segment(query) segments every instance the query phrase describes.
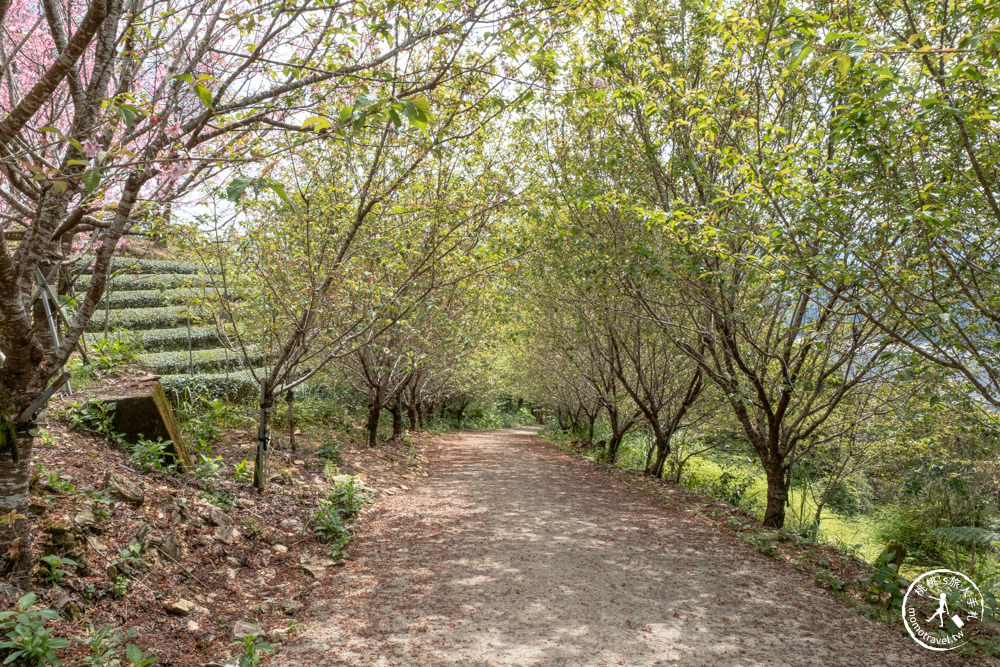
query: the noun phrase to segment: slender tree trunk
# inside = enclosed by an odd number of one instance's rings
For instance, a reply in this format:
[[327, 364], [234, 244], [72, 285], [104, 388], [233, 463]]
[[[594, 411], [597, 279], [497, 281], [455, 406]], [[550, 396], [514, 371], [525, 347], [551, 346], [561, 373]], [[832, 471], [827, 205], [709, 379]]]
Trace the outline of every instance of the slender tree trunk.
[[645, 461], [644, 470], [645, 474], [650, 474], [651, 470], [652, 456], [655, 449], [655, 437], [654, 441], [650, 443], [648, 447]]
[[263, 491], [266, 483], [266, 464], [267, 452], [270, 436], [270, 425], [273, 403], [273, 394], [270, 388], [262, 389], [260, 403], [259, 420], [255, 461], [254, 484], [258, 491]]
[[623, 435], [613, 431], [608, 443], [607, 457], [610, 464], [614, 465], [616, 461], [618, 452]]
[[406, 406], [407, 414], [410, 426], [410, 430], [416, 431], [418, 427], [418, 410], [415, 402], [413, 403], [408, 403]]
[[426, 427], [425, 416], [424, 417], [425, 410], [425, 406], [423, 402], [418, 400], [415, 404], [415, 406], [419, 428], [422, 430]]
[[779, 459], [770, 459], [764, 463], [767, 483], [767, 499], [765, 512], [762, 525], [769, 528], [783, 528], [785, 517], [785, 508], [788, 498], [788, 482], [783, 461]]
[[650, 473], [653, 477], [662, 478], [665, 461], [670, 451], [670, 442], [672, 433], [664, 433], [658, 435], [655, 439], [656, 460]]
[[464, 416], [464, 412], [469, 402], [464, 400], [459, 403], [457, 414], [457, 426], [461, 427]]
[[398, 396], [393, 402], [390, 410], [392, 417], [392, 440], [398, 440], [402, 439], [403, 431], [402, 406]]
[[32, 555], [32, 535], [27, 519], [29, 500], [29, 487], [33, 446], [33, 436], [20, 430], [16, 437], [17, 461], [13, 461], [15, 453], [11, 447], [0, 453], [0, 544], [7, 546], [0, 554], [0, 574], [25, 591], [29, 589], [33, 562]]
[[289, 436], [289, 442], [292, 451], [296, 451], [297, 447], [295, 436], [294, 401], [294, 392], [290, 390], [286, 393], [285, 398], [287, 405]]
[[370, 401], [367, 420], [367, 438], [368, 446], [372, 448], [377, 447], [377, 433], [382, 406], [380, 401]]
[[588, 442], [593, 443], [594, 435], [594, 430], [596, 418], [596, 415], [592, 416], [588, 414]]

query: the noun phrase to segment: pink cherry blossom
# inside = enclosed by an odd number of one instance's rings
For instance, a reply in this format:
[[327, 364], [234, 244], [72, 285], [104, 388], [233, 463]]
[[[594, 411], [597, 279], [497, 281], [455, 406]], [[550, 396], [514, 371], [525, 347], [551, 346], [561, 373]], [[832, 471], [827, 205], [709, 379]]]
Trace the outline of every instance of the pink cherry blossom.
[[178, 138], [181, 134], [182, 130], [179, 122], [176, 122], [172, 124], [167, 126], [166, 131], [167, 136], [174, 138]]
[[82, 143], [84, 155], [89, 158], [93, 158], [99, 153], [101, 149], [99, 145], [92, 140], [87, 140]]

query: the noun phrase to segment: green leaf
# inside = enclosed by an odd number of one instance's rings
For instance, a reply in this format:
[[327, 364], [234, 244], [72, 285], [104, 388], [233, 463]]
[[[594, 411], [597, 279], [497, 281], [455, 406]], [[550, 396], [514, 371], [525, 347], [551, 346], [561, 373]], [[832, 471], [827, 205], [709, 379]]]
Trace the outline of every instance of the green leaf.
[[364, 108], [375, 105], [378, 101], [378, 98], [368, 93], [363, 93], [356, 98], [355, 107], [358, 108]]
[[288, 196], [282, 184], [279, 182], [269, 179], [266, 184], [285, 204], [294, 209], [294, 204]]
[[129, 660], [133, 663], [140, 663], [143, 658], [143, 653], [141, 649], [134, 644], [129, 643], [126, 647], [126, 655]]
[[200, 84], [195, 84], [194, 90], [205, 107], [209, 109], [213, 109], [212, 94], [208, 88]]
[[101, 180], [101, 173], [95, 169], [87, 169], [82, 176], [82, 180], [88, 192], [91, 193], [97, 188]]
[[395, 109], [390, 107], [387, 112], [394, 125], [397, 129], [401, 127], [402, 123], [401, 118], [398, 113]]
[[847, 75], [851, 66], [851, 57], [845, 53], [836, 58], [836, 62], [839, 78], [844, 79]]
[[226, 197], [229, 201], [236, 202], [238, 201], [248, 186], [253, 182], [254, 178], [249, 176], [242, 176], [233, 180], [228, 186], [226, 190]]
[[131, 129], [135, 124], [138, 111], [133, 107], [123, 105], [118, 107], [117, 112], [125, 123], [127, 128]]
[[302, 125], [302, 129], [307, 129], [311, 127], [314, 131], [318, 132], [332, 127], [332, 124], [330, 120], [326, 118], [318, 116], [314, 116], [307, 119]]

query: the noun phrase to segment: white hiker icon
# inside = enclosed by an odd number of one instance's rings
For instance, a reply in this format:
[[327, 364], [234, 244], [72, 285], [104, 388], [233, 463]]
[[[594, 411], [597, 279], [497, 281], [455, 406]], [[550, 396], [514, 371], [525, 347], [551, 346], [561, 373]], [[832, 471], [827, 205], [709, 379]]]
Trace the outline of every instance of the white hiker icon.
[[939, 597], [939, 605], [937, 610], [931, 617], [927, 619], [927, 622], [931, 622], [936, 617], [940, 619], [940, 627], [943, 628], [945, 616], [948, 612], [947, 599], [947, 593], [941, 593]]

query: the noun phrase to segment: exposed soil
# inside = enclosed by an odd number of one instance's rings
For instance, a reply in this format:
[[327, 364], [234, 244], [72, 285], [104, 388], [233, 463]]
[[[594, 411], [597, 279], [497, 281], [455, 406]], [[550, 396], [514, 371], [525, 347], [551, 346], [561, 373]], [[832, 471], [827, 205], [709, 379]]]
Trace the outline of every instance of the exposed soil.
[[559, 452], [529, 429], [449, 435], [433, 441], [427, 451], [429, 476], [414, 490], [384, 499], [365, 521], [352, 546], [352, 558], [333, 578], [310, 594], [311, 605], [302, 619], [307, 631], [280, 651], [269, 665], [428, 665], [432, 664], [603, 665], [615, 664], [754, 665], [936, 665], [957, 663], [958, 657], [929, 653], [884, 625], [864, 618], [815, 585], [808, 575], [752, 549], [705, 514], [703, 505], [667, 485], [660, 499], [582, 459]]
[[[374, 450], [343, 433], [307, 428], [295, 452], [282, 444], [270, 457], [270, 482], [264, 495], [253, 490], [249, 482], [230, 479], [236, 463], [253, 456], [254, 429], [231, 429], [222, 433], [212, 450], [225, 461], [213, 496], [191, 476], [140, 471], [126, 452], [103, 435], [72, 429], [60, 410], [76, 399], [57, 397], [45, 427], [46, 437], [36, 440], [36, 477], [30, 516], [37, 538], [36, 553], [56, 553], [81, 563], [59, 588], [36, 580], [41, 605], [57, 608], [65, 618], [56, 630], [60, 636], [82, 636], [89, 623], [136, 631], [135, 644], [159, 657], [157, 665], [197, 666], [233, 656], [238, 650], [232, 646], [238, 622], [256, 625], [275, 643], [285, 640], [299, 609], [319, 579], [335, 576], [338, 571], [327, 557], [328, 546], [308, 528], [318, 502], [328, 494], [332, 481], [324, 472], [325, 460], [316, 453], [317, 445], [332, 437], [342, 443], [338, 473], [356, 475], [386, 498], [421, 476], [419, 449], [386, 442]], [[109, 471], [142, 489], [145, 498], [136, 506], [119, 500], [106, 517], [89, 528], [80, 526], [79, 514], [92, 505], [87, 494], [105, 488], [105, 476]], [[117, 567], [128, 580], [127, 589], [116, 594], [109, 566], [121, 561], [120, 550], [135, 543], [142, 544], [141, 559]], [[168, 613], [166, 606], [179, 598], [195, 603], [196, 609], [185, 616]], [[86, 650], [79, 644], [62, 652], [63, 664], [73, 664]], [[105, 393], [128, 393], [133, 384], [127, 378], [105, 386]], [[8, 592], [0, 607], [11, 605], [16, 593]]]

